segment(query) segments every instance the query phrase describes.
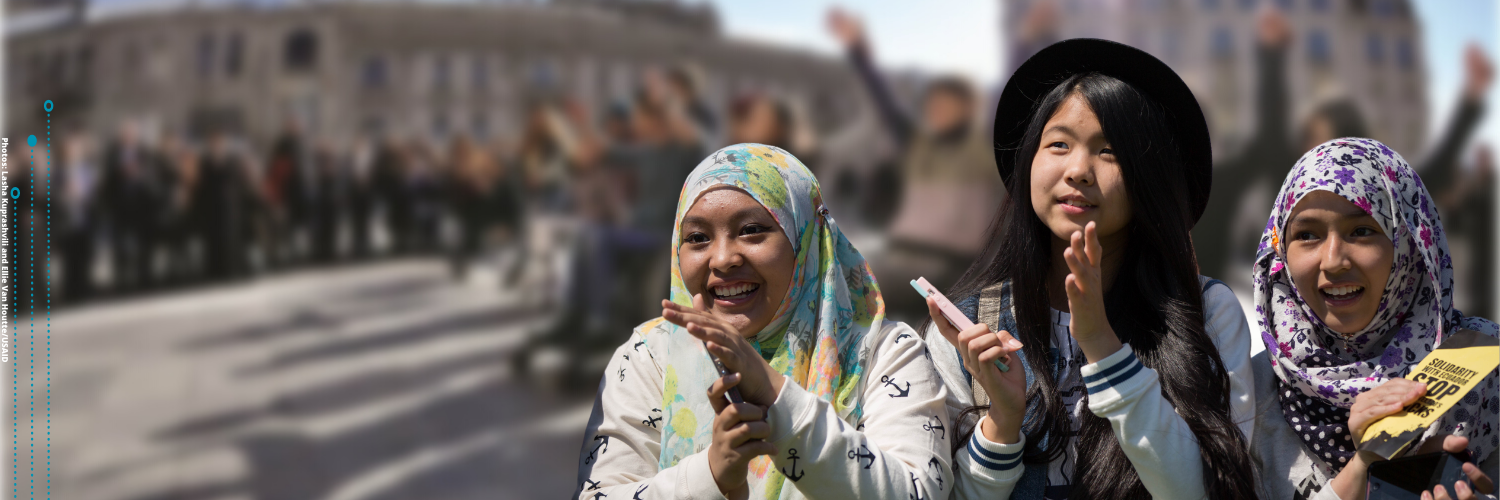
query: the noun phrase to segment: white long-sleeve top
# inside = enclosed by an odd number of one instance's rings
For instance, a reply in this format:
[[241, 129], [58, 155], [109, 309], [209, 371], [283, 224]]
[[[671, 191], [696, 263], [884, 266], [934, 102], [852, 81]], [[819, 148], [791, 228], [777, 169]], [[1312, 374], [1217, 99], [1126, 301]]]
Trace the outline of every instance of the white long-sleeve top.
[[[1076, 376], [1089, 394], [1087, 410], [1110, 421], [1113, 431], [1144, 485], [1154, 498], [1191, 499], [1205, 498], [1201, 455], [1195, 436], [1162, 393], [1157, 372], [1141, 364], [1129, 345], [1096, 363], [1086, 364], [1068, 330], [1069, 314], [1054, 310], [1054, 341], [1067, 371], [1078, 365], [1076, 373], [1063, 375], [1066, 382]], [[1250, 331], [1241, 306], [1228, 286], [1214, 285], [1203, 292], [1206, 331], [1218, 350], [1229, 378], [1231, 415], [1248, 442], [1254, 429], [1254, 395], [1250, 356]], [[976, 430], [966, 446], [955, 454], [959, 473], [954, 498], [991, 500], [1008, 498], [1028, 466], [1020, 462], [1025, 439], [1013, 444], [992, 443]], [[975, 404], [970, 382], [957, 350], [932, 327], [928, 327], [926, 338], [949, 393], [948, 405], [951, 417]], [[1064, 457], [1049, 465], [1049, 484], [1058, 486], [1057, 479], [1071, 476], [1076, 438], [1070, 438]], [[1076, 429], [1078, 420], [1075, 412], [1072, 426]]]
[[[870, 350], [863, 392], [863, 415], [854, 426], [840, 419], [832, 406], [788, 379], [765, 418], [773, 430], [768, 441], [777, 448], [772, 465], [798, 481], [786, 480], [784, 487], [807, 499], [947, 499], [953, 485], [947, 387], [936, 371], [924, 341], [905, 323], [886, 321], [868, 342]], [[664, 469], [658, 467], [662, 423], [663, 377], [662, 360], [653, 359], [648, 349], [633, 350], [639, 336], [635, 335], [617, 349], [601, 382], [580, 454], [577, 499], [724, 499], [710, 471], [706, 448]]]

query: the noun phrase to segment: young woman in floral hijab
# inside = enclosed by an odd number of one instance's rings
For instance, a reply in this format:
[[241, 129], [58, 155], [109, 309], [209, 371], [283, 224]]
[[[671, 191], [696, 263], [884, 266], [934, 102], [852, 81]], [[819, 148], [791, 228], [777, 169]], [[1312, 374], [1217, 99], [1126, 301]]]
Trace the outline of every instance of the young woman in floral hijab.
[[[1463, 328], [1496, 337], [1500, 327], [1486, 319], [1466, 316], [1452, 306], [1453, 274], [1444, 231], [1431, 196], [1411, 167], [1398, 154], [1373, 139], [1346, 138], [1326, 142], [1303, 155], [1284, 182], [1264, 232], [1254, 270], [1256, 312], [1267, 350], [1254, 360], [1259, 409], [1253, 447], [1259, 457], [1263, 482], [1271, 498], [1363, 498], [1367, 467], [1378, 456], [1356, 452], [1355, 443], [1369, 423], [1399, 411], [1426, 392], [1422, 384], [1401, 378], [1454, 332]], [[1467, 448], [1473, 460], [1493, 472], [1496, 446], [1497, 374], [1493, 372], [1425, 432], [1415, 449], [1460, 451]], [[1440, 486], [1430, 493], [1437, 498], [1473, 498], [1474, 492], [1464, 484]], [[1464, 468], [1479, 490], [1493, 492], [1493, 484], [1471, 464]]]
[[[908, 325], [884, 319], [884, 300], [864, 258], [852, 247], [824, 207], [816, 178], [795, 158], [773, 145], [741, 144], [722, 149], [703, 161], [687, 178], [678, 203], [672, 249], [671, 300], [663, 303], [663, 316], [640, 325], [616, 351], [603, 378], [580, 456], [578, 498], [856, 498], [945, 499], [952, 486], [945, 390], [921, 340]], [[724, 400], [731, 387], [743, 395], [743, 404]], [[709, 353], [733, 373], [721, 377]]]

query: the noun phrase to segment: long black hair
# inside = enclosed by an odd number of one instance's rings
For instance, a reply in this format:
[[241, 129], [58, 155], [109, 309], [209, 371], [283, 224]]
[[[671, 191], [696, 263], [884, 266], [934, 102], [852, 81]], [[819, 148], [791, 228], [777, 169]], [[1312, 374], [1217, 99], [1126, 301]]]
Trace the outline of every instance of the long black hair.
[[[1018, 338], [1035, 382], [1028, 389], [1027, 402], [1038, 402], [1041, 411], [1022, 428], [1026, 437], [1025, 464], [1046, 464], [1061, 456], [1071, 431], [1048, 351], [1052, 343], [1048, 289], [1053, 233], [1031, 208], [1030, 170], [1045, 124], [1068, 97], [1079, 94], [1095, 113], [1120, 165], [1132, 212], [1122, 263], [1105, 300], [1107, 318], [1122, 342], [1129, 343], [1143, 364], [1159, 372], [1163, 395], [1192, 430], [1201, 450], [1206, 492], [1214, 499], [1257, 498], [1258, 485], [1245, 438], [1231, 417], [1228, 374], [1215, 346], [1206, 332], [1198, 268], [1190, 235], [1192, 220], [1184, 163], [1165, 108], [1129, 84], [1101, 73], [1080, 73], [1061, 82], [1036, 105], [1021, 144], [1015, 145], [1016, 167], [1009, 182], [1008, 199], [991, 224], [987, 258], [975, 262], [956, 283], [949, 297], [973, 297], [992, 284], [1010, 279]], [[1114, 435], [1107, 419], [1081, 411], [1071, 499], [1117, 499], [1150, 497]], [[988, 407], [972, 407], [960, 417], [960, 444], [974, 431], [972, 420]]]

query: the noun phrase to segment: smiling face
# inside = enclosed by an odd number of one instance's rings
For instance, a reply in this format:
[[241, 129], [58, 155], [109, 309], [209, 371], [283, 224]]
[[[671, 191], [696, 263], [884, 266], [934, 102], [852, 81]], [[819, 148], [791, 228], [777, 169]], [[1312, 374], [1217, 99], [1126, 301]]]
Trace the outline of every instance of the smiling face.
[[757, 333], [771, 321], [788, 291], [795, 267], [795, 253], [790, 241], [773, 216], [759, 203], [743, 191], [725, 185], [702, 193], [684, 216], [679, 231], [681, 238], [678, 249], [679, 265], [684, 283], [690, 294], [703, 294], [708, 313], [734, 326], [747, 338]]
[[1376, 315], [1394, 259], [1394, 245], [1373, 217], [1343, 197], [1328, 191], [1314, 191], [1303, 197], [1292, 210], [1287, 227], [1285, 257], [1292, 278], [1303, 299], [1313, 311], [1328, 327], [1341, 334], [1352, 335], [1366, 327]]
[[1100, 122], [1083, 97], [1075, 93], [1065, 99], [1045, 125], [1040, 136], [1040, 145], [1031, 164], [1031, 200], [1035, 213], [1057, 238], [1068, 240], [1075, 231], [1082, 231], [1088, 222], [1095, 222], [1102, 242], [1108, 248], [1112, 236], [1121, 235], [1131, 216], [1131, 208], [1120, 166], [1104, 135]]

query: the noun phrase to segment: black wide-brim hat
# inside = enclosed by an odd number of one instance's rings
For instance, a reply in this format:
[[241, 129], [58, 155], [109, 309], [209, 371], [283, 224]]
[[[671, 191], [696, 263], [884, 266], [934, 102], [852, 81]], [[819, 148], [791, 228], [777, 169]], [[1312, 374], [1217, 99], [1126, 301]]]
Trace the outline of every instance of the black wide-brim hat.
[[1212, 183], [1212, 154], [1207, 124], [1197, 100], [1183, 80], [1167, 65], [1152, 55], [1131, 46], [1107, 40], [1079, 38], [1062, 41], [1046, 47], [1025, 61], [1013, 74], [1002, 91], [997, 108], [994, 127], [995, 157], [1001, 178], [1008, 185], [1016, 164], [1016, 155], [1028, 124], [1038, 104], [1056, 86], [1076, 73], [1095, 72], [1120, 79], [1165, 107], [1169, 124], [1177, 139], [1190, 193], [1194, 223], [1200, 218], [1207, 205]]

